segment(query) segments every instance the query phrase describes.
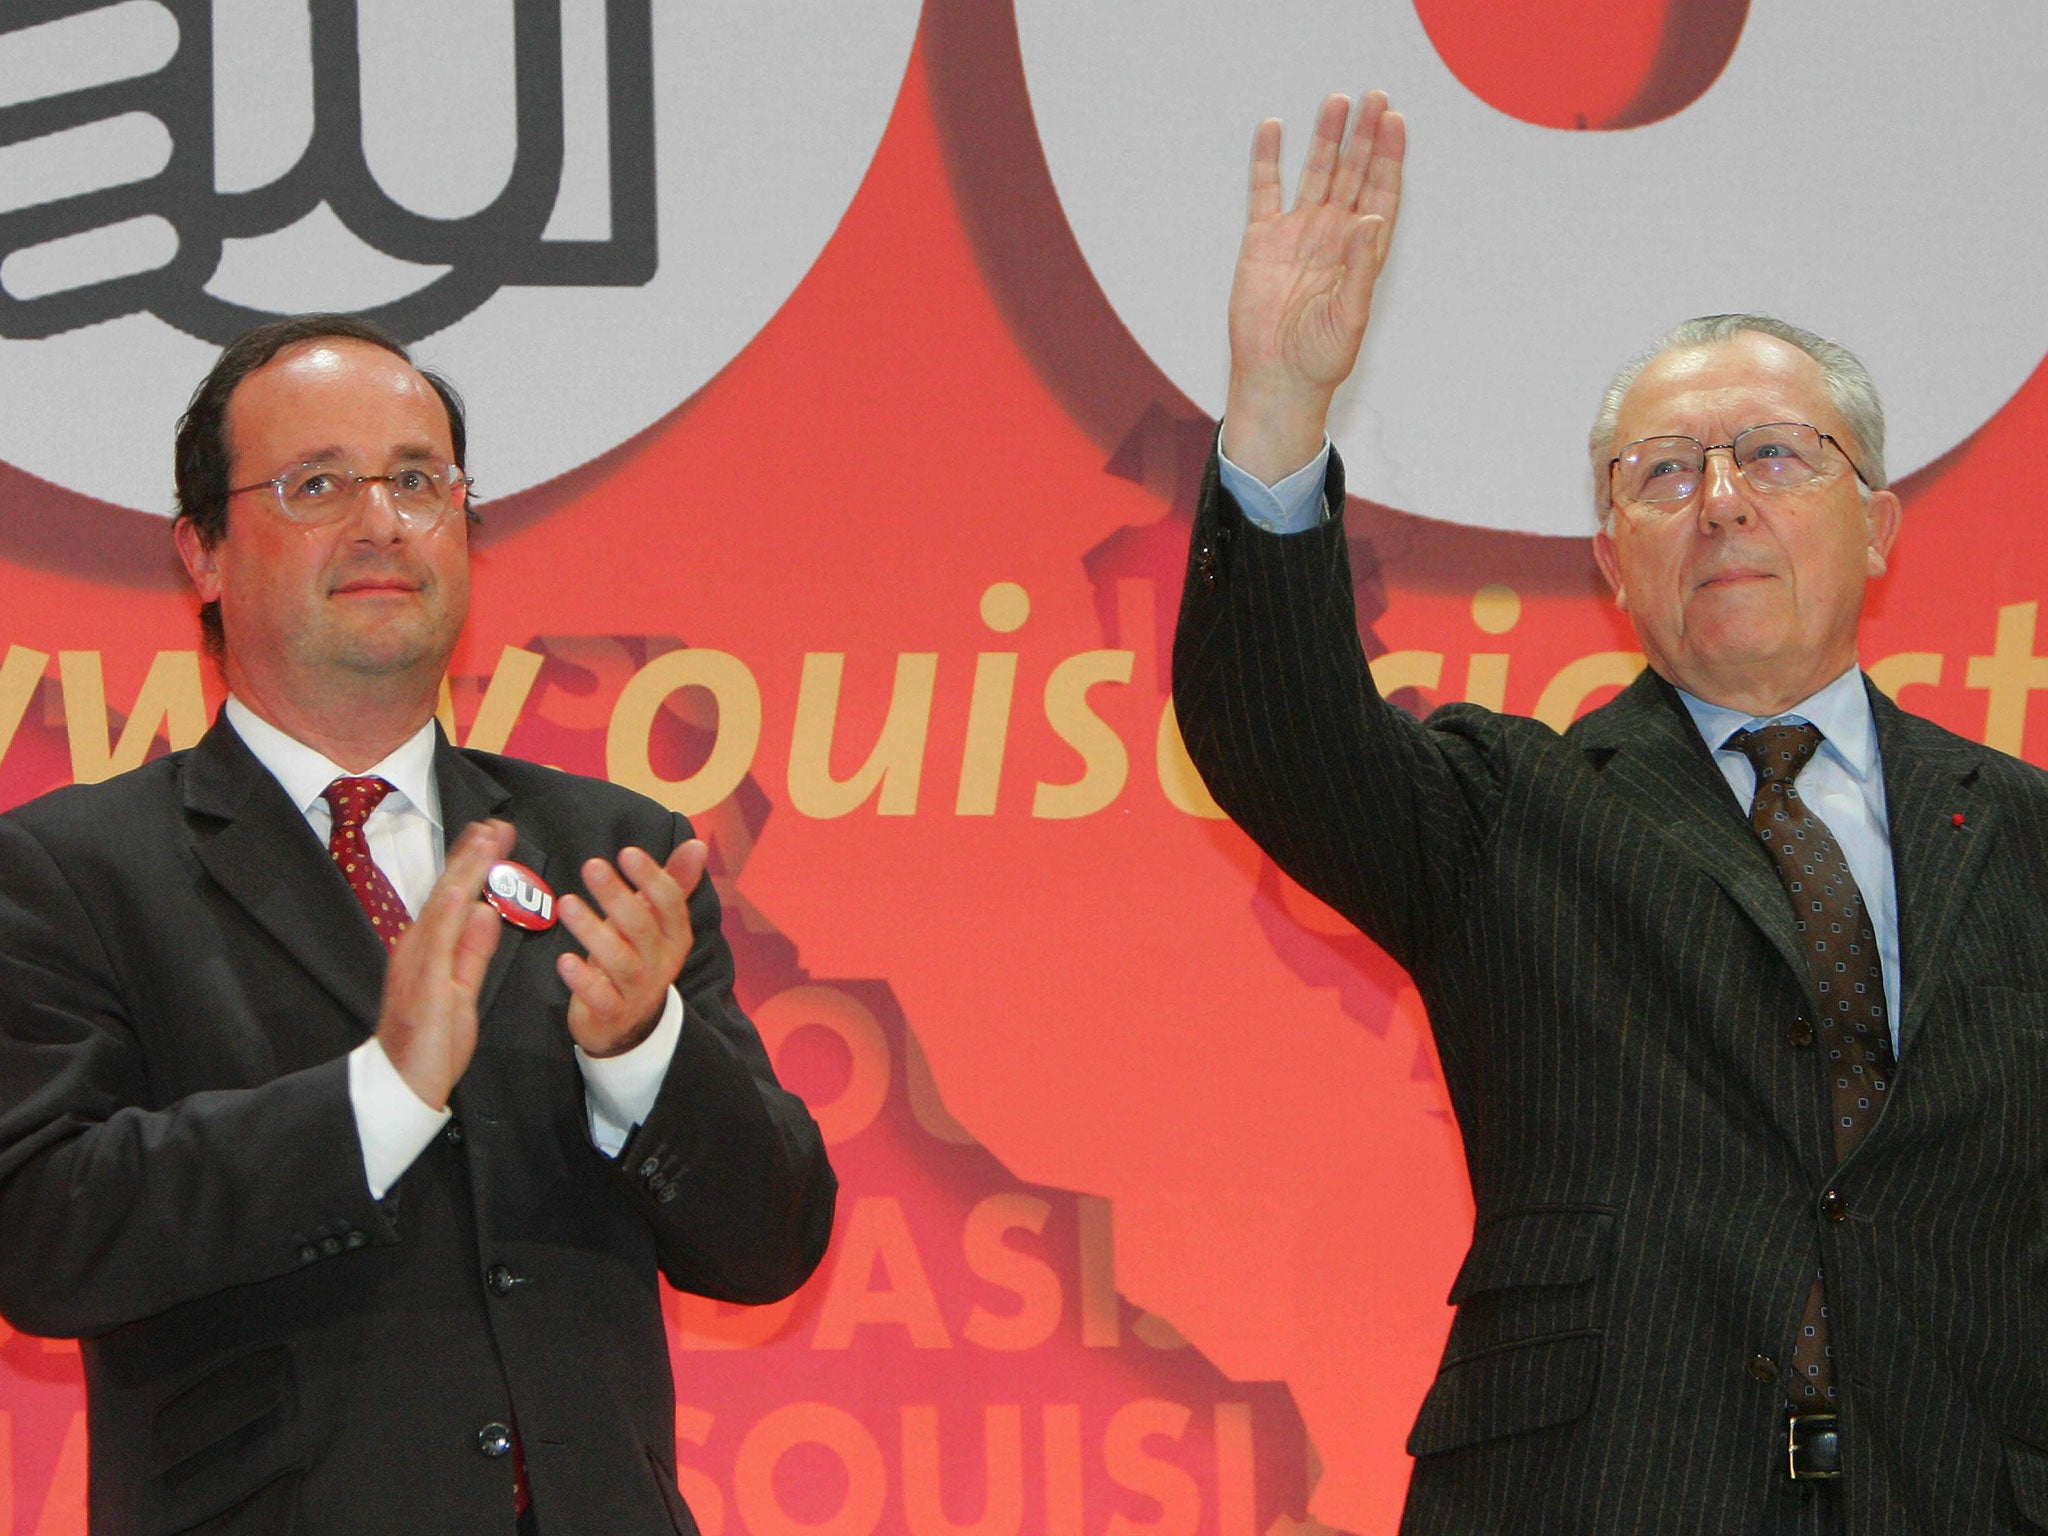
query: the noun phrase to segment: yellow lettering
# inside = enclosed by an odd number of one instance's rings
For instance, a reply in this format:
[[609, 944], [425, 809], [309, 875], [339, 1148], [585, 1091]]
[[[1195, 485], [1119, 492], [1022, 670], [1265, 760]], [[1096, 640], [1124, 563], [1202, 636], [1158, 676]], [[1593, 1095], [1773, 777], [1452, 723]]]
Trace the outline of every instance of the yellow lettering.
[[1534, 712], [1535, 718], [1560, 733], [1576, 719], [1586, 699], [1595, 691], [1606, 686], [1626, 686], [1641, 670], [1645, 660], [1639, 652], [1608, 651], [1595, 653], [1570, 662], [1560, 669], [1542, 691]]
[[1941, 654], [1930, 652], [1908, 652], [1893, 655], [1872, 663], [1867, 670], [1872, 682], [1888, 697], [1896, 701], [1899, 693], [1908, 686], [1931, 686], [1939, 684], [1944, 668], [1944, 659]]
[[5, 758], [49, 660], [48, 654], [11, 644], [0, 667], [0, 760]]
[[1966, 686], [1988, 692], [1984, 742], [1995, 749], [2019, 756], [2023, 748], [2029, 693], [2048, 686], [2048, 658], [2034, 655], [2038, 602], [2027, 602], [2000, 606], [1991, 656], [1973, 656], [1967, 661]]
[[[976, 662], [956, 802], [956, 815], [991, 815], [996, 808], [1019, 658], [1015, 652], [979, 654]], [[1024, 588], [1013, 582], [996, 582], [983, 591], [979, 608], [984, 624], [1000, 633], [1013, 633], [1029, 618], [1030, 598]]]
[[[918, 1350], [951, 1348], [934, 1294], [898, 1199], [873, 1195], [857, 1199], [835, 1246], [836, 1258], [820, 1308], [813, 1346], [817, 1349], [848, 1349], [858, 1326], [900, 1324]], [[886, 1286], [878, 1289], [870, 1285], [877, 1263], [886, 1274]]]
[[909, 1536], [1018, 1536], [1023, 1524], [1023, 1454], [1020, 1406], [992, 1403], [984, 1408], [984, 1495], [980, 1517], [968, 1523], [951, 1520], [944, 1510], [942, 1461], [938, 1441], [938, 1409], [933, 1406], [904, 1406], [901, 1415], [903, 1450], [903, 1496]]
[[99, 651], [72, 651], [59, 653], [59, 673], [74, 782], [96, 783], [141, 765], [161, 727], [172, 750], [193, 746], [204, 733], [208, 722], [197, 651], [160, 651], [154, 659], [120, 733], [118, 744], [111, 745], [101, 655]]
[[1370, 661], [1369, 665], [1375, 687], [1382, 697], [1390, 697], [1399, 690], [1410, 688], [1434, 691], [1440, 687], [1444, 658], [1442, 653], [1408, 650], [1387, 653]]
[[1017, 653], [983, 653], [977, 656], [956, 801], [956, 815], [992, 815], [996, 808], [1018, 663]]
[[1155, 754], [1158, 779], [1169, 803], [1184, 813], [1206, 819], [1222, 819], [1226, 814], [1209, 793], [1192, 763], [1179, 727], [1173, 701], [1169, 695], [1164, 704], [1157, 733]]
[[[543, 655], [557, 663], [556, 678], [533, 704], [540, 718], [573, 730], [588, 731], [606, 727], [618, 695], [639, 668], [634, 652], [618, 637], [574, 635], [539, 637], [535, 642]], [[558, 681], [564, 671], [589, 677], [589, 686], [570, 689]], [[648, 640], [648, 659], [678, 648], [668, 640]]]
[[1475, 653], [1469, 657], [1465, 701], [1496, 711], [1504, 710], [1505, 702], [1509, 656], [1502, 653]]
[[508, 644], [503, 648], [496, 667], [489, 680], [466, 739], [457, 737], [451, 682], [443, 677], [437, 713], [446, 739], [471, 749], [494, 753], [503, 752], [544, 662], [541, 654]]
[[1059, 1324], [1063, 1308], [1060, 1277], [1045, 1261], [1005, 1244], [1004, 1234], [1019, 1230], [1041, 1235], [1051, 1207], [1044, 1199], [1008, 1191], [984, 1198], [970, 1211], [964, 1230], [964, 1256], [971, 1271], [978, 1277], [1018, 1297], [1017, 1310], [1002, 1316], [975, 1303], [962, 1329], [967, 1341], [994, 1351], [1020, 1351], [1034, 1348], [1049, 1339]]
[[[606, 743], [607, 775], [612, 781], [635, 790], [684, 815], [702, 814], [726, 800], [750, 770], [761, 732], [762, 708], [759, 686], [744, 662], [722, 651], [683, 647], [652, 659], [626, 683], [611, 714]], [[693, 774], [678, 780], [663, 779], [652, 767], [650, 749], [655, 716], [675, 691], [692, 687], [705, 689], [716, 700], [718, 712], [715, 742], [705, 762]]]
[[831, 759], [845, 659], [844, 653], [808, 653], [804, 658], [788, 766], [789, 802], [802, 814], [821, 820], [846, 815], [874, 794], [878, 815], [909, 815], [915, 812], [937, 668], [936, 653], [900, 653], [887, 714], [874, 746], [863, 765], [844, 781], [832, 777]]
[[1522, 603], [1518, 593], [1510, 587], [1498, 584], [1489, 584], [1476, 589], [1471, 604], [1471, 618], [1475, 627], [1490, 635], [1501, 635], [1513, 629], [1521, 617]]
[[1082, 776], [1066, 784], [1037, 783], [1031, 813], [1037, 818], [1062, 819], [1086, 816], [1107, 807], [1121, 793], [1128, 776], [1128, 754], [1117, 734], [1090, 709], [1086, 695], [1098, 683], [1130, 683], [1135, 654], [1127, 650], [1096, 650], [1071, 656], [1054, 667], [1045, 687], [1045, 715], [1056, 734], [1083, 758]]

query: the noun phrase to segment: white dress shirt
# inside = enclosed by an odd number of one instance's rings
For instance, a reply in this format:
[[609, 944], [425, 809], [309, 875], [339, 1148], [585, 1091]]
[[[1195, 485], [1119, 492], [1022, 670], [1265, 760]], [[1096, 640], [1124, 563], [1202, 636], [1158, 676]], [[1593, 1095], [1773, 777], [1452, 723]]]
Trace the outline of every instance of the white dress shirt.
[[[409, 912], [416, 916], [439, 876], [445, 860], [445, 833], [433, 767], [437, 731], [432, 720], [363, 776], [386, 779], [394, 788], [367, 817], [363, 830], [373, 858]], [[451, 1117], [449, 1109], [432, 1109], [411, 1091], [374, 1035], [349, 1054], [349, 1088], [370, 1194], [380, 1200]], [[608, 1156], [616, 1156], [635, 1127], [650, 1112], [680, 1036], [685, 1010], [673, 985], [656, 1028], [642, 1044], [615, 1057], [592, 1058], [576, 1046], [574, 1056], [583, 1075], [592, 1142]], [[232, 694], [224, 707], [228, 721], [261, 764], [276, 778], [325, 847], [331, 834], [332, 814], [323, 793], [345, 770], [261, 718]]]

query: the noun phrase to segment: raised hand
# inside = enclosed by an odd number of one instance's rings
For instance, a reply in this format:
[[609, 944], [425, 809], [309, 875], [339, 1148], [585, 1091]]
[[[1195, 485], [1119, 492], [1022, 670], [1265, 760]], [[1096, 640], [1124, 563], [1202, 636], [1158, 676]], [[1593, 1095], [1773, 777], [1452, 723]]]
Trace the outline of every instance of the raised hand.
[[659, 1020], [670, 984], [676, 979], [694, 941], [687, 899], [703, 874], [707, 850], [703, 842], [692, 839], [677, 846], [664, 866], [640, 849], [628, 847], [620, 854], [617, 868], [600, 857], [587, 860], [582, 871], [586, 887], [602, 908], [603, 916], [580, 896], [564, 895], [558, 909], [562, 920], [585, 948], [586, 955], [562, 954], [557, 971], [572, 993], [567, 1024], [573, 1040], [593, 1057], [621, 1054], [645, 1040]]
[[1377, 90], [1363, 97], [1353, 117], [1349, 97], [1334, 94], [1323, 102], [1292, 210], [1285, 208], [1279, 168], [1281, 123], [1269, 118], [1254, 133], [1247, 221], [1230, 300], [1231, 384], [1223, 427], [1225, 453], [1237, 464], [1269, 484], [1308, 463], [1320, 449], [1331, 397], [1353, 368], [1367, 325], [1375, 285], [1388, 253], [1400, 199], [1406, 125]]
[[511, 850], [515, 835], [509, 823], [494, 820], [470, 825], [457, 840], [417, 919], [392, 948], [376, 1035], [391, 1062], [414, 1093], [431, 1108], [442, 1108], [473, 1057], [477, 1035], [477, 996], [502, 927], [498, 914], [479, 900], [490, 866]]

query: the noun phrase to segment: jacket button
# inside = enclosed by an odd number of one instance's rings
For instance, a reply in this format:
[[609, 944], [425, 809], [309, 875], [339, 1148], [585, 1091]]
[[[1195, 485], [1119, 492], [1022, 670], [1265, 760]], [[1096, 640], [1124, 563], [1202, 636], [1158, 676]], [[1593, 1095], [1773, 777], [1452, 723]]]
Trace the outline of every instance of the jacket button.
[[1759, 1354], [1751, 1357], [1747, 1367], [1749, 1374], [1757, 1381], [1767, 1383], [1774, 1382], [1778, 1376], [1778, 1368], [1774, 1360], [1765, 1355]]
[[510, 1293], [520, 1281], [504, 1264], [492, 1265], [486, 1274], [486, 1284], [493, 1294], [501, 1297]]
[[1814, 1042], [1815, 1036], [1814, 1026], [1810, 1020], [1801, 1016], [1793, 1022], [1789, 1032], [1790, 1041], [1793, 1046], [1803, 1048], [1811, 1046]]
[[643, 1161], [639, 1168], [639, 1174], [642, 1179], [651, 1179], [658, 1173], [660, 1166], [658, 1158], [650, 1156]]
[[1213, 590], [1216, 585], [1216, 558], [1214, 550], [1205, 545], [1198, 553], [1195, 563], [1196, 574], [1204, 587]]
[[479, 1452], [488, 1458], [500, 1458], [508, 1454], [512, 1446], [512, 1434], [508, 1426], [500, 1422], [489, 1422], [479, 1430], [476, 1441]]
[[1838, 1222], [1846, 1220], [1848, 1214], [1846, 1201], [1837, 1190], [1829, 1189], [1820, 1199], [1820, 1211], [1829, 1220]]
[[345, 1247], [351, 1250], [359, 1249], [367, 1244], [367, 1236], [359, 1230], [351, 1230], [346, 1235], [344, 1242]]
[[662, 1185], [655, 1197], [658, 1203], [668, 1203], [674, 1200], [678, 1194], [677, 1186], [673, 1182]]
[[319, 1246], [322, 1254], [329, 1257], [337, 1255], [344, 1250], [342, 1240], [337, 1236], [331, 1235], [322, 1239]]
[[455, 1146], [464, 1145], [465, 1135], [459, 1119], [451, 1118], [442, 1132], [443, 1139], [449, 1144]]
[[301, 1263], [311, 1263], [317, 1261], [321, 1256], [319, 1249], [311, 1244], [300, 1247], [298, 1251], [298, 1257]]

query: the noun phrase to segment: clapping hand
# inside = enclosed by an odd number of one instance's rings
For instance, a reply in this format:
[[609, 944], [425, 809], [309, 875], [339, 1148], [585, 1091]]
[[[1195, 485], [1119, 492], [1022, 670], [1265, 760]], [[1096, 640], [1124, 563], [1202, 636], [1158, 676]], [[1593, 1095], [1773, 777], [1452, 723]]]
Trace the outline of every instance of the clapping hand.
[[601, 858], [588, 859], [582, 869], [585, 886], [602, 911], [577, 895], [565, 895], [558, 906], [561, 917], [587, 953], [565, 953], [558, 958], [558, 972], [571, 992], [567, 1024], [573, 1040], [594, 1058], [621, 1054], [644, 1041], [659, 1021], [668, 989], [678, 975], [694, 941], [687, 900], [703, 874], [707, 852], [705, 844], [695, 838], [678, 845], [664, 865], [639, 848], [626, 848], [616, 866]]

